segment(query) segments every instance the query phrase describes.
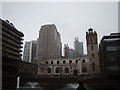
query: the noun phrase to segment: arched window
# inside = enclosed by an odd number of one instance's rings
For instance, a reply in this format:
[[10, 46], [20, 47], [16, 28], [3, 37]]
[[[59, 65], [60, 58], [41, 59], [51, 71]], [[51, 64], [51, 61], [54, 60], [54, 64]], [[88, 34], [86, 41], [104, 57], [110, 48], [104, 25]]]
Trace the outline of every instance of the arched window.
[[82, 68], [82, 73], [87, 73], [87, 68], [85, 67]]
[[65, 73], [69, 73], [69, 68], [67, 67], [65, 67]]
[[90, 38], [90, 43], [94, 43], [94, 38]]
[[94, 48], [95, 47], [91, 46], [91, 50], [94, 50]]
[[55, 71], [57, 72], [55, 73], [60, 73], [60, 68], [58, 66]]
[[76, 63], [78, 63], [78, 60], [76, 60]]
[[64, 64], [67, 62], [64, 60], [63, 63]]
[[59, 61], [57, 61], [57, 64], [59, 64]]
[[46, 64], [48, 64], [48, 61], [46, 61]]
[[95, 71], [95, 63], [92, 63], [92, 70]]
[[85, 60], [83, 58], [82, 63], [85, 63]]
[[53, 64], [53, 61], [51, 61], [51, 64]]
[[47, 73], [51, 73], [51, 68], [48, 68], [47, 71]]
[[70, 65], [72, 62], [72, 60], [69, 60]]
[[92, 53], [92, 58], [94, 58], [94, 53]]

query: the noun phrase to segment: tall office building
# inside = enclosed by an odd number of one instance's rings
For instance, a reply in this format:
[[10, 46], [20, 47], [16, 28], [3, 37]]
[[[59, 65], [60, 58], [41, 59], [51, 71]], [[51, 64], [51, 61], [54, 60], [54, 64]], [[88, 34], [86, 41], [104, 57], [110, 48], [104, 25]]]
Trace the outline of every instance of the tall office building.
[[75, 56], [75, 52], [71, 47], [68, 52], [68, 58], [74, 58]]
[[79, 57], [83, 56], [83, 42], [79, 42], [78, 38], [75, 38], [74, 44], [75, 56], [76, 58]]
[[36, 53], [36, 58], [37, 60], [39, 49], [38, 50], [39, 47], [39, 38], [37, 38], [37, 42]]
[[36, 51], [37, 45], [37, 41], [31, 41], [29, 42], [25, 42], [24, 50], [23, 57], [23, 61], [33, 63], [35, 58], [36, 58]]
[[21, 58], [22, 55], [21, 52], [22, 52], [21, 48], [22, 48], [21, 44], [23, 44], [22, 40], [24, 39], [22, 38], [24, 35], [24, 34], [16, 29], [14, 25], [7, 20], [4, 20], [0, 19], [2, 25], [0, 25], [0, 26], [2, 30], [3, 31], [0, 30], [2, 33], [2, 39], [1, 37], [2, 41], [2, 60], [11, 60], [9, 59], [14, 60], [21, 60], [19, 61], [23, 60]]
[[2, 54], [2, 59], [0, 59], [2, 62], [2, 71], [1, 69], [2, 73], [2, 90], [10, 88], [8, 89], [11, 89], [11, 87], [15, 87], [16, 83], [16, 78], [18, 74], [18, 72], [17, 74], [18, 68], [16, 68], [19, 63], [20, 62], [22, 61], [21, 56], [22, 56], [21, 52], [23, 51], [21, 50], [23, 42], [22, 43], [24, 34], [16, 29], [16, 27], [11, 23], [7, 20], [4, 20], [0, 19], [0, 23], [1, 21], [0, 26], [0, 54]]
[[64, 48], [64, 57], [67, 58], [74, 58], [75, 56], [75, 52], [72, 48], [70, 49], [67, 43], [66, 45], [65, 43]]
[[80, 42], [80, 56], [81, 58], [84, 54], [83, 43], [84, 42]]
[[64, 57], [67, 58], [68, 58], [69, 54], [68, 55], [69, 49], [69, 48], [68, 44], [64, 44]]
[[30, 46], [30, 42], [25, 42], [23, 55], [23, 61], [28, 62], [29, 62], [29, 58]]
[[57, 30], [56, 26], [53, 24], [49, 25], [51, 24], [47, 25], [41, 26], [41, 28], [39, 32], [38, 46], [37, 50], [38, 49], [37, 53], [37, 57], [38, 61], [43, 60], [53, 59], [57, 58], [61, 58], [62, 54], [62, 47], [61, 38], [59, 32]]
[[88, 57], [90, 58], [90, 62], [91, 66], [90, 64], [91, 72], [91, 74], [94, 75], [95, 74], [99, 74], [99, 62], [98, 49], [98, 45], [97, 34], [95, 30], [94, 32], [92, 28], [90, 28], [89, 28], [87, 33], [86, 31], [86, 35], [87, 49]]
[[120, 33], [110, 33], [112, 34], [102, 37], [101, 41], [99, 45], [99, 52], [100, 60], [99, 58], [100, 62], [100, 67], [102, 76], [120, 76]]

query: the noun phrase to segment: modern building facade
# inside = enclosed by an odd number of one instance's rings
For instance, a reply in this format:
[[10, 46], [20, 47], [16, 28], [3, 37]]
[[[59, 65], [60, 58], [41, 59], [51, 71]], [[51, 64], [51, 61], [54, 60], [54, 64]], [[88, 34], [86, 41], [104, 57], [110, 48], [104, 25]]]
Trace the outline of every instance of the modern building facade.
[[91, 72], [91, 74], [94, 75], [98, 75], [100, 71], [99, 68], [100, 70], [99, 65], [99, 58], [98, 51], [99, 53], [98, 49], [98, 45], [97, 34], [95, 30], [94, 32], [92, 28], [90, 28], [89, 28], [87, 33], [86, 31], [86, 38], [87, 48], [87, 52], [89, 59], [90, 57], [90, 62], [91, 66], [90, 64]]
[[80, 42], [80, 56], [81, 58], [84, 54], [83, 42]]
[[38, 65], [32, 64], [27, 62], [23, 62], [21, 56], [22, 56], [21, 51], [22, 53], [21, 47], [22, 49], [23, 39], [24, 34], [16, 29], [14, 25], [7, 20], [4, 20], [0, 19], [1, 24], [0, 25], [0, 41], [3, 41], [1, 42], [0, 42], [0, 46], [1, 48], [2, 46], [2, 50], [0, 47], [0, 52], [2, 53], [2, 88], [3, 90], [6, 89], [12, 89], [16, 87], [17, 83], [17, 77], [20, 76], [36, 75], [37, 73]]
[[23, 55], [23, 61], [28, 62], [29, 62], [29, 58], [30, 48], [30, 42], [25, 42]]
[[25, 42], [25, 43], [23, 57], [23, 61], [33, 63], [35, 58], [36, 58], [37, 49], [36, 51], [37, 47], [37, 41], [33, 40], [35, 41]]
[[120, 76], [120, 33], [111, 33], [110, 35], [104, 36], [103, 36], [99, 45], [99, 55], [100, 59], [98, 60], [100, 60], [100, 64], [101, 74], [103, 76]]
[[68, 44], [64, 44], [64, 57], [67, 58], [68, 58], [69, 54], [68, 51], [69, 53], [69, 48]]
[[49, 25], [47, 25], [41, 26], [41, 28], [39, 32], [38, 47], [37, 57], [38, 61], [42, 60], [53, 59], [57, 58], [61, 58], [62, 54], [62, 47], [61, 38], [59, 32], [57, 30], [56, 26], [53, 24]]
[[83, 52], [83, 42], [79, 42], [79, 39], [77, 38], [75, 38], [74, 45], [75, 55], [76, 59], [78, 57], [82, 57], [84, 53]]
[[7, 20], [5, 20], [5, 21], [1, 19], [2, 23], [2, 27], [1, 25], [2, 31], [2, 60], [7, 60], [7, 58], [14, 60], [22, 60], [21, 57], [22, 56], [21, 52], [22, 52], [21, 48], [22, 48], [21, 44], [23, 44], [22, 40], [24, 39], [22, 38], [24, 35], [24, 34], [16, 29], [12, 23], [11, 23]]
[[15, 63], [23, 60], [21, 59], [22, 53], [21, 55], [22, 49], [21, 51], [22, 46], [20, 45], [24, 44], [22, 42], [24, 34], [16, 29], [14, 25], [7, 20], [4, 20], [0, 19], [1, 24], [0, 25], [0, 37], [2, 38], [0, 38], [2, 42], [0, 42], [0, 47], [3, 47], [0, 50], [0, 51], [2, 54], [2, 61], [1, 59], [2, 63], [2, 89], [10, 87], [9, 85], [11, 85], [11, 87], [15, 85], [17, 83], [11, 83], [11, 81], [9, 80], [13, 79], [13, 81], [17, 79], [14, 77], [12, 77], [10, 76], [17, 75], [17, 71], [16, 73], [17, 70], [16, 65], [19, 63]]

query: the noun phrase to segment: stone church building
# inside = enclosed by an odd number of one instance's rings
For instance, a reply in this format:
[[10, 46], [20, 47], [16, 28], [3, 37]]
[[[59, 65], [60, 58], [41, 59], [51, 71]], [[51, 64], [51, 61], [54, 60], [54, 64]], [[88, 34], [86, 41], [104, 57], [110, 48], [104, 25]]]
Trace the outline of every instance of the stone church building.
[[90, 65], [89, 58], [87, 57], [80, 57], [82, 58], [77, 58], [71, 59], [67, 58], [55, 59], [47, 60], [42, 63], [44, 63], [44, 67], [43, 65], [44, 68], [40, 67], [39, 69], [41, 69], [38, 71], [41, 71], [37, 74], [41, 75], [43, 74], [44, 75], [51, 75], [60, 76], [71, 75], [75, 76], [80, 75], [90, 75], [91, 71], [90, 73]]

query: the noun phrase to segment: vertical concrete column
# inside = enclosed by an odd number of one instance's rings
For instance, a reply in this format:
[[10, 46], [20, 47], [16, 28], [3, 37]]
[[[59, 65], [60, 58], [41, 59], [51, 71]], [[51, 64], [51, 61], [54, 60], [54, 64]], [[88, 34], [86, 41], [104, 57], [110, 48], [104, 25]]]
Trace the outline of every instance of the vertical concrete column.
[[79, 75], [83, 74], [82, 73], [82, 67], [81, 60], [79, 58], [78, 63]]

